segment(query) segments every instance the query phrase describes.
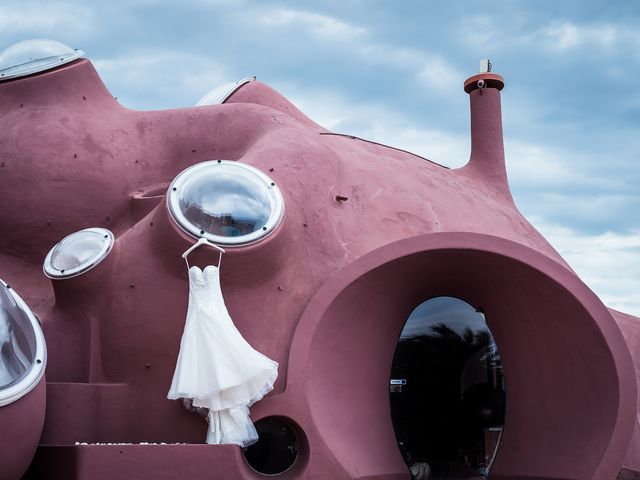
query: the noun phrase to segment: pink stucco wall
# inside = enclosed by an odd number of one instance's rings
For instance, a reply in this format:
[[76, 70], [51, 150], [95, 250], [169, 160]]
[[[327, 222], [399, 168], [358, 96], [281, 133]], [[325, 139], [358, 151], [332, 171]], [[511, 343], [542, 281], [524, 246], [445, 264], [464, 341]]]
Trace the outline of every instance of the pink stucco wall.
[[[87, 59], [48, 72], [0, 84], [0, 186], [4, 199], [0, 214], [0, 272], [42, 319], [49, 353], [44, 427], [30, 478], [44, 478], [53, 471], [61, 478], [131, 478], [131, 472], [153, 478], [207, 478], [213, 467], [220, 478], [257, 478], [235, 446], [201, 446], [207, 425], [166, 396], [178, 351], [187, 305], [187, 274], [180, 254], [193, 242], [169, 218], [164, 195], [170, 181], [187, 166], [210, 159], [238, 160], [271, 175], [285, 197], [286, 217], [275, 233], [254, 245], [228, 249], [221, 271], [224, 299], [240, 331], [253, 346], [281, 365], [276, 390], [252, 409], [254, 419], [277, 414], [298, 425], [304, 445], [298, 463], [283, 478], [410, 478], [395, 443], [388, 406], [388, 376], [395, 343], [409, 313], [419, 302], [436, 295], [457, 295], [483, 308], [504, 360], [508, 394], [505, 435], [492, 478], [613, 479], [623, 465], [640, 470], [634, 361], [640, 336], [637, 319], [608, 311], [540, 234], [525, 220], [512, 201], [505, 170], [500, 108], [502, 79], [493, 73], [472, 78], [466, 86], [471, 100], [471, 161], [462, 169], [447, 169], [408, 153], [330, 132], [315, 124], [275, 91], [260, 82], [247, 83], [222, 105], [149, 112], [128, 110], [114, 100]], [[82, 228], [101, 226], [115, 232], [115, 248], [100, 266], [74, 279], [50, 281], [41, 272], [47, 251], [63, 237]], [[165, 446], [76, 446], [75, 442], [184, 442]], [[21, 425], [36, 432], [41, 427], [0, 411], [0, 427]], [[195, 262], [208, 263], [213, 253], [199, 250]], [[475, 89], [475, 80], [486, 77], [487, 88]], [[23, 452], [25, 469], [35, 445]], [[30, 407], [44, 415], [44, 401]]]

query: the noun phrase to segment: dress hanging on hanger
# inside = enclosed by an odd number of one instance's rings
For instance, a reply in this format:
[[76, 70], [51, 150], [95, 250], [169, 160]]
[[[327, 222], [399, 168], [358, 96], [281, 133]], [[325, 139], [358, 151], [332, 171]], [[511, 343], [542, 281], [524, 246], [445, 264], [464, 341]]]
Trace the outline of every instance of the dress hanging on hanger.
[[208, 409], [208, 427], [207, 443], [223, 444], [232, 443], [245, 447], [257, 441], [257, 433], [249, 415], [249, 407], [272, 389], [277, 376], [278, 363], [252, 348], [237, 329], [227, 311], [221, 291], [219, 272], [220, 260], [217, 265], [209, 265], [202, 269], [188, 264], [187, 255], [199, 245], [206, 244], [220, 250], [220, 259], [225, 251], [201, 238], [197, 243], [183, 254], [188, 267], [189, 285], [189, 299], [187, 316], [178, 358], [171, 386], [167, 398], [172, 399], [189, 399], [193, 406]]

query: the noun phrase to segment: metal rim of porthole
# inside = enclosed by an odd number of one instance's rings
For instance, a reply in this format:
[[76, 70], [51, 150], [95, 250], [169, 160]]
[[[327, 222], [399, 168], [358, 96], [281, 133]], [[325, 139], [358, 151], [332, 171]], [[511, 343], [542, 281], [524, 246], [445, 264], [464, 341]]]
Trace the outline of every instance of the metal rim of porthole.
[[[284, 198], [276, 183], [268, 176], [258, 169], [247, 164], [236, 161], [226, 160], [209, 160], [190, 166], [177, 175], [168, 188], [167, 197], [167, 205], [170, 215], [176, 224], [186, 233], [195, 238], [205, 238], [215, 244], [231, 247], [245, 246], [260, 241], [274, 232], [281, 222], [284, 216]], [[264, 189], [269, 199], [269, 215], [264, 225], [250, 233], [237, 236], [224, 236], [211, 233], [194, 224], [185, 216], [180, 207], [180, 197], [184, 189], [201, 174], [216, 171], [248, 178]]]
[[6, 388], [0, 390], [0, 407], [8, 405], [20, 399], [34, 389], [38, 384], [44, 375], [47, 359], [46, 343], [40, 322], [28, 306], [9, 284], [0, 279], [0, 288], [4, 288], [12, 297], [21, 311], [25, 313], [29, 320], [36, 339], [35, 345], [36, 345], [35, 359], [32, 363], [29, 369], [18, 382]]
[[[218, 88], [224, 87], [224, 85], [213, 90], [204, 95], [196, 104], [196, 106], [201, 106], [223, 104], [236, 92], [243, 86], [248, 83], [252, 82], [256, 80], [256, 76], [248, 76], [234, 83], [229, 84], [228, 88], [220, 92], [217, 92]], [[214, 91], [217, 95], [213, 95]]]
[[[78, 276], [92, 269], [104, 260], [108, 255], [113, 247], [115, 240], [114, 234], [108, 229], [97, 227], [80, 230], [65, 237], [52, 248], [48, 253], [43, 264], [43, 272], [48, 278], [55, 279], [66, 279]], [[103, 237], [103, 242], [101, 248], [95, 253], [91, 259], [82, 263], [76, 267], [61, 270], [53, 267], [52, 262], [55, 249], [69, 238], [82, 233], [93, 233]]]

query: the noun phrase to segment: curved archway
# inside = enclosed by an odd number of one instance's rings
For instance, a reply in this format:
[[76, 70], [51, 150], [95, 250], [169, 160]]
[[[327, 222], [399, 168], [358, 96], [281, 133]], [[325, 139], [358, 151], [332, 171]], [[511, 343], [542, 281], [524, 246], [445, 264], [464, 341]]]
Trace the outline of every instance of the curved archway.
[[406, 478], [407, 468], [395, 444], [395, 437], [389, 413], [388, 373], [399, 334], [413, 307], [426, 298], [447, 295], [463, 298], [487, 312], [487, 322], [500, 348], [509, 390], [505, 432], [491, 478], [587, 479], [616, 477], [628, 444], [635, 415], [636, 392], [631, 358], [616, 323], [597, 297], [566, 267], [520, 244], [486, 235], [463, 233], [441, 233], [404, 240], [372, 252], [340, 272], [318, 292], [302, 316], [292, 344], [287, 382], [302, 392], [320, 441], [329, 447], [349, 478]]

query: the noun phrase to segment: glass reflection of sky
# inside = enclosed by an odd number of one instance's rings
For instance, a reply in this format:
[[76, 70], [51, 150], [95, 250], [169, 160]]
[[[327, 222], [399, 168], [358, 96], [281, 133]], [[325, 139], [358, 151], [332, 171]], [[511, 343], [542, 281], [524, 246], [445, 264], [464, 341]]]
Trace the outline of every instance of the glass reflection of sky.
[[97, 260], [100, 253], [109, 239], [100, 233], [91, 231], [80, 231], [65, 238], [55, 246], [51, 256], [51, 265], [55, 270], [62, 271], [77, 268], [83, 265], [87, 265]]
[[[216, 218], [231, 222], [238, 222], [251, 226], [251, 231], [259, 230], [268, 221], [271, 211], [271, 205], [268, 192], [265, 186], [242, 175], [225, 173], [218, 171], [207, 174], [202, 174], [197, 177], [185, 187], [179, 201], [180, 207], [185, 217], [195, 225], [212, 233], [225, 236], [224, 229], [215, 232], [210, 231], [213, 226], [212, 219]], [[252, 232], [241, 232], [245, 234]]]
[[5, 287], [0, 284], [0, 389], [9, 387], [15, 384], [24, 377], [35, 360], [36, 340], [29, 318], [19, 306]]
[[486, 329], [486, 322], [483, 314], [479, 313], [470, 305], [456, 298], [450, 297], [437, 297], [421, 304], [412, 312], [407, 321], [401, 334], [401, 339], [405, 339], [411, 337], [424, 334], [431, 334], [431, 327], [440, 324], [445, 324], [459, 334], [462, 334], [466, 328], [471, 329], [473, 333]]
[[269, 211], [264, 208], [264, 204], [261, 200], [249, 197], [242, 192], [238, 192], [230, 191], [225, 188], [224, 190], [215, 192], [215, 194], [205, 196], [200, 204], [201, 209], [211, 214], [218, 215], [230, 213], [233, 217], [242, 218], [254, 218], [260, 216], [266, 223]]

